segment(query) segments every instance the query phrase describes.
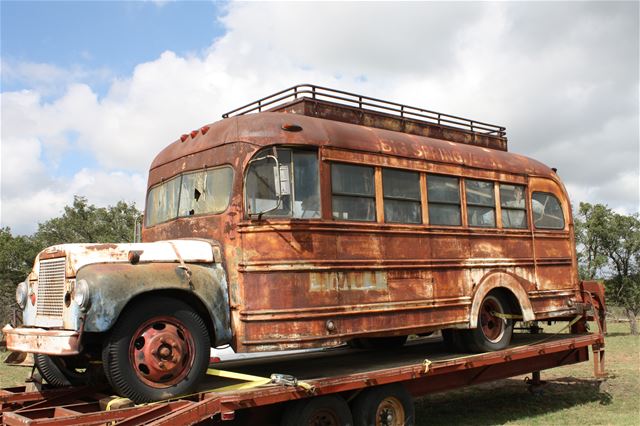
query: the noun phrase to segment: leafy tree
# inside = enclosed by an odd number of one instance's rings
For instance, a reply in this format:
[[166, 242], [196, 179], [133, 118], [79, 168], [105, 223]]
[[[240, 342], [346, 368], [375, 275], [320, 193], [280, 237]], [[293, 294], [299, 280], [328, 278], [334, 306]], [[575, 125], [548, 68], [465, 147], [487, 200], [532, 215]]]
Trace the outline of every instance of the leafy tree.
[[607, 221], [612, 212], [609, 208], [601, 204], [594, 205], [587, 203], [580, 203], [578, 211], [574, 219], [576, 243], [578, 247], [578, 258], [580, 277], [585, 280], [595, 280], [598, 273], [609, 261], [601, 240], [601, 236], [606, 232]]
[[583, 279], [608, 278], [605, 282], [608, 302], [623, 308], [629, 320], [632, 334], [638, 335], [637, 317], [640, 313], [640, 221], [637, 214], [631, 215], [624, 215], [613, 212], [606, 206], [599, 204], [593, 205], [586, 203], [581, 203], [575, 222], [576, 226], [576, 238], [581, 276]]
[[94, 205], [89, 205], [85, 197], [75, 196], [72, 206], [65, 206], [62, 216], [52, 219], [40, 224], [33, 238], [43, 247], [64, 243], [112, 243], [132, 241], [134, 225], [141, 213], [135, 206], [135, 204], [129, 205], [125, 202], [121, 201], [114, 206], [106, 208], [99, 208]]
[[10, 228], [0, 228], [0, 327], [11, 320], [14, 310], [17, 306], [15, 302], [15, 287], [17, 283], [25, 279], [32, 267], [33, 260], [38, 252], [39, 248], [30, 237], [21, 236], [13, 237]]

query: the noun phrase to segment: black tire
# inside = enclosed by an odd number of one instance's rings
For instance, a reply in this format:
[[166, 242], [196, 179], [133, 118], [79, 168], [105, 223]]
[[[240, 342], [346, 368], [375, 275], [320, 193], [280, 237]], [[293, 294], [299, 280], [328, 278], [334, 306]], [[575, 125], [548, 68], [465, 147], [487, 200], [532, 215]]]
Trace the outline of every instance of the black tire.
[[103, 364], [106, 375], [116, 393], [126, 397], [137, 403], [161, 400], [191, 393], [204, 374], [209, 362], [210, 342], [208, 331], [203, 319], [187, 304], [174, 298], [162, 297], [154, 297], [130, 307], [122, 313], [105, 344], [103, 352]]
[[289, 404], [286, 409], [281, 420], [281, 426], [301, 426], [314, 425], [337, 426], [353, 426], [353, 421], [350, 409], [344, 398], [334, 395], [328, 395], [309, 398], [296, 401]]
[[371, 338], [355, 338], [348, 342], [349, 346], [355, 349], [378, 350], [393, 350], [402, 347], [406, 342], [408, 336], [389, 336], [391, 337]]
[[491, 293], [486, 295], [482, 302], [479, 310], [477, 328], [466, 331], [464, 335], [466, 344], [469, 349], [474, 352], [488, 352], [501, 350], [506, 348], [510, 343], [513, 332], [513, 320], [509, 319], [502, 319], [490, 314], [494, 311], [504, 314], [510, 314], [509, 302], [500, 293]]
[[373, 426], [377, 425], [394, 426], [401, 426], [406, 425], [410, 426], [415, 424], [415, 413], [413, 401], [411, 396], [404, 386], [399, 383], [379, 386], [363, 390], [354, 400], [352, 404], [352, 413], [355, 426]]
[[440, 331], [441, 332], [445, 349], [449, 352], [456, 353], [469, 351], [466, 344], [464, 335], [467, 330], [451, 329], [445, 329]]
[[88, 360], [80, 356], [53, 356], [42, 354], [34, 354], [34, 363], [41, 376], [53, 387], [78, 386], [82, 386], [90, 384], [95, 375], [93, 375]]

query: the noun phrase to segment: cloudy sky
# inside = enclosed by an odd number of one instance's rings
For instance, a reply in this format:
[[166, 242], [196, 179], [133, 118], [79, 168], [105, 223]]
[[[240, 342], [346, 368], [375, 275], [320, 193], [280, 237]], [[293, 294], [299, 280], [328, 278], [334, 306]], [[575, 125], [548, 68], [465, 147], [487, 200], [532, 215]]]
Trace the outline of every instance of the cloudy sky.
[[22, 234], [34, 232], [38, 223], [60, 214], [76, 193], [103, 207], [123, 199], [143, 207], [147, 169], [155, 154], [179, 135], [219, 119], [223, 112], [296, 83], [314, 83], [507, 126], [510, 150], [533, 157], [559, 169], [574, 203], [581, 201], [600, 202], [626, 214], [639, 211], [639, 39], [639, 2], [469, 3], [275, 3], [147, 2], [19, 2], [1, 1], [1, 191], [0, 224]]

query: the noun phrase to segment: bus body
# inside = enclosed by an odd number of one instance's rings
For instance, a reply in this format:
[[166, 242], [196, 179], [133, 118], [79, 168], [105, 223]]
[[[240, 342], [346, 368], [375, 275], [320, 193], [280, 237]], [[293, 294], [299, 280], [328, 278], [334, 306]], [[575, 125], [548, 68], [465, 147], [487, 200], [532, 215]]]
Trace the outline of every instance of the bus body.
[[[555, 171], [536, 161], [507, 151], [505, 128], [314, 86], [298, 86], [247, 106], [217, 122], [182, 136], [157, 155], [150, 168], [141, 244], [55, 246], [41, 253], [25, 286], [29, 295], [37, 293], [38, 266], [50, 259], [66, 259], [66, 319], [51, 330], [36, 321], [36, 307], [25, 300], [25, 327], [7, 330], [9, 348], [48, 354], [55, 360], [88, 351], [89, 346], [102, 357], [108, 379], [117, 390], [136, 400], [148, 400], [182, 392], [190, 370], [202, 368], [195, 354], [203, 346], [229, 344], [237, 351], [261, 351], [333, 346], [348, 342], [361, 347], [398, 344], [408, 335], [447, 329], [445, 336], [472, 351], [498, 350], [508, 345], [514, 321], [561, 320], [573, 318], [582, 306], [569, 197]], [[65, 340], [65, 348], [46, 350], [35, 348], [37, 334]], [[74, 296], [80, 280], [92, 302], [85, 306]], [[117, 372], [129, 368], [142, 384], [129, 382]], [[62, 330], [75, 332], [73, 339], [55, 334]], [[179, 313], [172, 317], [172, 299]]]

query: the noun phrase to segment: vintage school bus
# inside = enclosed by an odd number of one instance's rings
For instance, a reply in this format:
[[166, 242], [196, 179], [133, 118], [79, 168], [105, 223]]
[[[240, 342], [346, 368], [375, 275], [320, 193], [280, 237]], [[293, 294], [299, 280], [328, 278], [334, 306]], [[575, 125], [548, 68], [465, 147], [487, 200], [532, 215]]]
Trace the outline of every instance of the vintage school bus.
[[439, 331], [458, 348], [473, 351], [499, 350], [509, 345], [514, 321], [559, 320], [573, 318], [583, 305], [576, 263], [572, 218], [568, 195], [555, 171], [536, 161], [507, 151], [506, 129], [498, 126], [306, 84], [288, 89], [224, 115], [224, 119], [182, 136], [157, 155], [150, 168], [141, 244], [59, 245], [40, 252], [29, 278], [18, 286], [17, 299], [24, 312], [24, 326], [6, 329], [9, 349], [35, 352], [40, 373], [54, 385], [86, 381], [94, 359], [102, 360], [105, 376], [117, 391], [139, 402], [190, 392], [206, 368], [210, 347], [229, 343], [237, 351], [262, 351], [332, 346], [348, 343], [357, 347], [401, 346], [407, 335]]

